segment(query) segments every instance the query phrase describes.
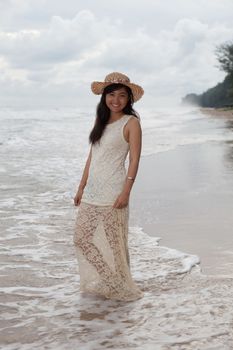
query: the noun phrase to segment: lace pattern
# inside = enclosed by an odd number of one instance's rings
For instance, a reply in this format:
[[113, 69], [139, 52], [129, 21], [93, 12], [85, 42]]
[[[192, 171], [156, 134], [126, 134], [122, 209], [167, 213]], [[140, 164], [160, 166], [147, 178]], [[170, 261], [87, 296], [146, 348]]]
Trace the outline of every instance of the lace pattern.
[[74, 236], [73, 240], [79, 265], [80, 283], [80, 290], [86, 292], [98, 294], [110, 299], [129, 301], [138, 299], [142, 297], [143, 293], [135, 283], [132, 278], [130, 271], [130, 262], [128, 248], [128, 226], [129, 208], [117, 209], [110, 206], [99, 206], [85, 203], [81, 203], [79, 207], [76, 219]]
[[92, 157], [86, 186], [83, 194], [82, 201], [89, 204], [109, 206], [113, 203], [121, 191], [125, 180], [126, 174], [125, 163], [129, 150], [129, 144], [124, 140], [123, 131], [124, 127], [130, 119], [135, 117], [131, 115], [124, 115], [122, 118], [106, 126], [106, 128], [101, 138], [99, 143], [94, 144], [92, 147]]

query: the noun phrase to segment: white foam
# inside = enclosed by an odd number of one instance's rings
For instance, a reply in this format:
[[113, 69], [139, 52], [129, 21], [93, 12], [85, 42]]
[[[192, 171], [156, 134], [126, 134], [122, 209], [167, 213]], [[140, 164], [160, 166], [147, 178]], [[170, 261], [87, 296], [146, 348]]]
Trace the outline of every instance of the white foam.
[[[159, 238], [148, 237], [139, 227], [130, 227], [129, 242], [131, 254], [131, 264], [134, 277], [144, 290], [145, 294], [144, 298], [132, 303], [126, 303], [100, 299], [94, 296], [79, 294], [78, 288], [79, 282], [75, 260], [70, 260], [71, 249], [64, 255], [62, 269], [57, 269], [54, 263], [53, 269], [47, 268], [49, 275], [42, 274], [38, 265], [36, 286], [19, 285], [2, 288], [5, 298], [5, 302], [2, 306], [2, 316], [6, 322], [14, 322], [10, 329], [13, 331], [15, 341], [12, 342], [12, 335], [8, 333], [6, 346], [8, 350], [18, 348], [25, 350], [33, 346], [33, 350], [43, 348], [52, 349], [56, 348], [61, 349], [80, 348], [101, 350], [107, 348], [141, 349], [142, 344], [145, 349], [179, 348], [186, 344], [186, 348], [195, 350], [199, 348], [205, 350], [217, 347], [224, 349], [230, 337], [229, 327], [231, 320], [231, 289], [233, 280], [222, 280], [219, 284], [213, 279], [207, 279], [204, 275], [187, 273], [194, 264], [198, 263], [198, 259], [173, 249], [159, 246]], [[22, 331], [26, 327], [29, 331], [26, 336]], [[49, 282], [45, 287], [45, 282], [49, 276]], [[52, 254], [48, 259], [54, 259]]]
[[150, 112], [148, 118], [142, 118], [143, 134], [143, 142], [142, 155], [144, 156], [172, 150], [179, 146], [195, 144], [202, 144], [208, 142], [233, 141], [232, 130], [225, 127], [226, 124], [224, 120], [213, 118], [209, 118], [204, 115], [197, 109], [185, 109], [179, 108], [177, 109], [166, 109], [162, 114], [155, 111], [154, 113]]
[[[206, 349], [217, 347], [224, 350], [232, 318], [232, 279], [216, 281], [201, 274], [197, 256], [159, 245], [160, 238], [150, 237], [138, 227], [130, 227], [129, 242], [132, 273], [138, 284], [144, 289], [145, 297], [139, 301], [125, 304], [79, 294], [79, 277], [72, 237], [74, 231], [75, 211], [73, 204], [73, 197], [82, 173], [89, 148], [87, 138], [94, 119], [90, 116], [73, 110], [33, 111], [20, 111], [6, 110], [0, 112], [1, 124], [0, 138], [4, 140], [1, 146], [2, 153], [1, 166], [4, 171], [0, 173], [2, 190], [0, 199], [1, 227], [0, 255], [3, 266], [1, 270], [1, 315], [3, 320], [0, 336], [5, 350], [58, 349], [87, 349], [122, 348], [147, 349], [177, 349], [187, 343], [186, 349]], [[145, 114], [141, 114], [145, 136], [144, 143], [144, 154], [166, 151], [186, 142], [204, 142], [211, 139], [228, 139], [229, 135], [225, 129], [218, 128], [215, 134], [211, 132], [212, 122], [206, 126], [204, 133], [190, 131], [189, 125], [199, 118], [199, 124], [204, 119], [194, 111], [178, 110], [172, 114], [167, 110]]]

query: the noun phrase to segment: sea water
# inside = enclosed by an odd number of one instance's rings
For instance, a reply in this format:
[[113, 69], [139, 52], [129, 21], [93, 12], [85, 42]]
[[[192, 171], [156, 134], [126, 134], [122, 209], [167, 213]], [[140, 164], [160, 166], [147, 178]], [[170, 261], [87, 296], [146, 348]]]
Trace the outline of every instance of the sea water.
[[[220, 284], [218, 279], [202, 276], [199, 264], [200, 260], [197, 256], [159, 245], [160, 237], [150, 237], [139, 227], [130, 227], [129, 241], [132, 264], [132, 273], [137, 282], [145, 292], [145, 297], [139, 301], [126, 304], [121, 302], [105, 301], [90, 296], [80, 295], [78, 269], [73, 244], [74, 221], [77, 209], [73, 204], [73, 198], [81, 177], [89, 149], [88, 136], [94, 122], [94, 111], [88, 112], [76, 109], [16, 110], [7, 108], [0, 111], [1, 128], [0, 133], [0, 183], [1, 195], [0, 200], [1, 230], [0, 244], [1, 278], [1, 325], [0, 342], [5, 350], [50, 349], [155, 349], [227, 349], [232, 339], [232, 323], [231, 312], [228, 306], [231, 299], [232, 279], [224, 279]], [[232, 141], [233, 137], [230, 128], [225, 128], [222, 120], [206, 118], [195, 108], [180, 108], [174, 109], [149, 110], [141, 111], [141, 120], [143, 131], [143, 142], [142, 157], [161, 152], [166, 152], [179, 146], [214, 141]]]

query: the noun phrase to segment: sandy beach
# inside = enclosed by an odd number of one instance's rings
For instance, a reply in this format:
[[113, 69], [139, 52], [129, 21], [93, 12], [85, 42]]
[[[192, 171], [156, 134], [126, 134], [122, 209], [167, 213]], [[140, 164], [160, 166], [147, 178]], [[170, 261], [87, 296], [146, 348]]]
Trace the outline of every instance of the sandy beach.
[[216, 117], [229, 119], [232, 120], [233, 118], [233, 109], [231, 108], [200, 108], [201, 113], [206, 114], [204, 115]]
[[199, 255], [201, 261], [201, 266], [203, 273], [215, 275], [233, 275], [233, 238], [232, 234], [233, 220], [232, 214], [233, 210], [233, 180], [232, 176], [233, 168], [233, 144], [213, 142], [197, 145], [181, 146], [165, 153], [142, 157], [137, 179], [132, 195], [131, 218], [133, 222], [142, 227], [145, 232], [152, 236], [161, 237], [161, 244], [186, 252]]
[[[73, 242], [75, 218], [78, 209], [73, 206], [73, 196], [85, 159], [84, 144], [89, 126], [87, 116], [79, 115], [82, 123], [78, 124], [75, 111], [54, 111], [39, 112], [5, 111], [2, 116], [1, 153], [2, 161], [0, 169], [1, 185], [1, 227], [0, 251], [1, 271], [0, 306], [1, 310], [0, 345], [4, 350], [69, 350], [73, 349], [92, 350], [114, 349], [161, 350], [233, 350], [232, 265], [233, 245], [231, 232], [232, 224], [233, 172], [232, 125], [231, 120], [216, 121], [200, 114], [195, 110], [178, 110], [175, 116], [168, 111], [156, 111], [144, 122], [145, 143], [138, 176], [131, 198], [129, 244], [133, 277], [145, 294], [143, 298], [135, 302], [126, 303], [107, 300], [92, 296], [80, 294], [78, 269]], [[79, 139], [76, 148], [69, 140]]]

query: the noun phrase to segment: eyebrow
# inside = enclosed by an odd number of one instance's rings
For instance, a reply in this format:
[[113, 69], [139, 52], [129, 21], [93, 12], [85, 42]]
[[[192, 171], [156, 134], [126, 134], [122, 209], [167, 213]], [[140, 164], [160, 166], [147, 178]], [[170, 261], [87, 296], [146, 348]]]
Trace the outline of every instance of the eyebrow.
[[[123, 95], [121, 94], [127, 95], [127, 92], [123, 91], [119, 92], [119, 94], [120, 94]], [[113, 93], [114, 94], [117, 90], [110, 92], [110, 94]]]

